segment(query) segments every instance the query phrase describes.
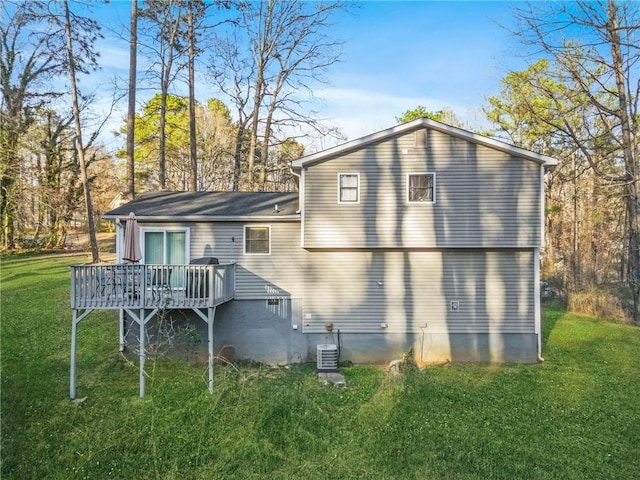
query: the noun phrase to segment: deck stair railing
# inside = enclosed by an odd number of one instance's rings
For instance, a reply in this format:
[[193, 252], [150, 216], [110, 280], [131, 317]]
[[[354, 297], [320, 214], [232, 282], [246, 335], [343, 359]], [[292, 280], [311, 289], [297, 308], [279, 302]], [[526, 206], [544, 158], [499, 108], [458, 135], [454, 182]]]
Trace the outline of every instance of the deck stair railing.
[[144, 264], [100, 264], [71, 266], [71, 308], [76, 309], [103, 309], [168, 308], [203, 308], [216, 306], [233, 298], [235, 293], [235, 263], [212, 265], [166, 265]]

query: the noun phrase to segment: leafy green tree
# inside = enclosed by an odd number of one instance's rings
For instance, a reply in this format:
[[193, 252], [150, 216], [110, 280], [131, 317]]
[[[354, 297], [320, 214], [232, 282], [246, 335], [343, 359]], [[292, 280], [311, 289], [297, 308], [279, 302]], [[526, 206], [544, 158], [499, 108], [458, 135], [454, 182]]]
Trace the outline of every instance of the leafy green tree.
[[[158, 160], [161, 148], [164, 148], [167, 167], [164, 173], [164, 188], [168, 188], [182, 189], [185, 170], [184, 159], [188, 158], [189, 146], [189, 128], [188, 103], [183, 97], [168, 95], [164, 100], [162, 94], [158, 93], [145, 103], [140, 113], [136, 114], [135, 121], [136, 157], [135, 173], [139, 191], [147, 191], [153, 189], [163, 188], [163, 184], [158, 171]], [[163, 147], [158, 140], [164, 135]], [[118, 156], [123, 156], [121, 151]]]
[[[198, 162], [198, 179], [197, 190], [231, 190], [233, 181], [233, 154], [235, 147], [236, 128], [233, 124], [229, 110], [222, 101], [210, 98], [205, 106], [196, 103], [196, 142]], [[192, 168], [191, 160], [190, 124], [188, 99], [170, 94], [166, 100], [165, 129], [165, 144], [167, 168], [165, 186], [170, 189], [185, 190], [190, 188]], [[145, 103], [135, 120], [136, 155], [135, 176], [139, 191], [146, 191], [160, 188], [157, 167], [161, 117], [161, 94], [157, 94]], [[120, 151], [118, 157], [125, 158], [125, 151]]]
[[410, 122], [420, 118], [425, 118], [454, 126], [463, 127], [462, 123], [451, 109], [444, 109], [433, 112], [427, 111], [425, 107], [420, 105], [412, 110], [406, 110], [400, 117], [396, 117], [396, 121], [401, 124]]
[[234, 156], [237, 127], [233, 123], [229, 109], [223, 102], [217, 99], [208, 99], [205, 108], [197, 108], [198, 144], [198, 190], [228, 191], [233, 189], [234, 179]]
[[501, 89], [498, 95], [488, 97], [487, 101], [489, 105], [483, 108], [484, 113], [497, 129], [498, 136], [504, 135], [509, 143], [530, 150], [549, 155], [553, 155], [552, 146], [555, 130], [551, 125], [554, 120], [554, 115], [562, 115], [569, 112], [558, 112], [549, 93], [555, 98], [566, 97], [566, 85], [555, 80], [549, 60], [541, 59], [522, 71], [509, 72], [501, 81]]
[[[523, 74], [513, 74], [508, 82], [517, 87], [503, 105], [493, 101], [493, 107], [500, 107], [505, 116], [494, 118], [503, 129], [507, 129], [522, 140], [544, 149], [549, 142], [534, 137], [554, 137], [555, 147], [562, 144], [568, 160], [575, 166], [571, 170], [572, 182], [580, 173], [580, 164], [585, 164], [598, 183], [590, 191], [607, 188], [609, 197], [624, 205], [623, 214], [618, 216], [616, 223], [625, 227], [621, 239], [625, 247], [618, 259], [620, 278], [629, 288], [633, 300], [632, 317], [640, 323], [640, 166], [638, 132], [638, 84], [640, 5], [636, 2], [606, 1], [600, 2], [542, 2], [530, 3], [518, 9], [516, 15], [519, 22], [518, 38], [533, 50], [542, 53], [549, 62], [548, 67], [540, 61]], [[599, 245], [600, 250], [616, 251], [615, 244]]]
[[401, 124], [410, 122], [420, 118], [425, 118], [441, 122], [444, 115], [443, 109], [439, 111], [433, 112], [427, 111], [425, 107], [419, 104], [415, 109], [411, 110], [406, 110], [400, 117], [396, 117], [396, 121]]
[[487, 98], [489, 105], [483, 109], [487, 117], [496, 127], [497, 135], [514, 145], [558, 158], [561, 164], [546, 175], [547, 211], [546, 221], [547, 247], [544, 251], [545, 275], [557, 275], [554, 265], [559, 263], [567, 267], [562, 272], [563, 279], [570, 289], [575, 290], [580, 282], [581, 276], [587, 273], [588, 267], [584, 260], [589, 256], [584, 254], [591, 246], [591, 242], [581, 247], [579, 225], [591, 225], [590, 221], [579, 216], [587, 210], [578, 197], [584, 192], [585, 201], [588, 192], [593, 190], [589, 176], [585, 175], [586, 162], [577, 152], [570, 139], [561, 131], [553, 127], [554, 123], [565, 122], [576, 130], [585, 128], [582, 116], [576, 114], [576, 104], [585, 101], [572, 85], [569, 78], [563, 78], [560, 72], [554, 70], [554, 64], [543, 58], [522, 71], [509, 72], [501, 82], [500, 94]]
[[268, 190], [273, 191], [294, 191], [297, 189], [296, 178], [291, 174], [290, 167], [291, 162], [303, 156], [304, 154], [304, 146], [295, 139], [289, 137], [272, 150], [270, 167], [267, 169], [265, 183], [269, 184]]

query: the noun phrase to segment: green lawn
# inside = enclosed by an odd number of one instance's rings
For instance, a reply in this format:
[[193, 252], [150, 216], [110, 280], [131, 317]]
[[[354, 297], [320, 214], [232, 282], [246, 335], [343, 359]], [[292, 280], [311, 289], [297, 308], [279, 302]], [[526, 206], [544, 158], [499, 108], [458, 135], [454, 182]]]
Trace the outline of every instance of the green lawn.
[[113, 312], [94, 312], [78, 326], [78, 395], [89, 397], [78, 406], [68, 399], [71, 312], [69, 308], [69, 264], [87, 262], [87, 256], [4, 256], [1, 267], [1, 479], [151, 478], [156, 479], [325, 479], [640, 479], [640, 332], [637, 328], [574, 315], [552, 307], [545, 311], [544, 365], [432, 366], [397, 380], [378, 368], [360, 365], [342, 369], [349, 385], [344, 389], [319, 384], [310, 365], [279, 369], [217, 367], [215, 393], [208, 394], [206, 368], [175, 361], [148, 362], [147, 398], [139, 399], [137, 366], [127, 363], [118, 353], [117, 315]]

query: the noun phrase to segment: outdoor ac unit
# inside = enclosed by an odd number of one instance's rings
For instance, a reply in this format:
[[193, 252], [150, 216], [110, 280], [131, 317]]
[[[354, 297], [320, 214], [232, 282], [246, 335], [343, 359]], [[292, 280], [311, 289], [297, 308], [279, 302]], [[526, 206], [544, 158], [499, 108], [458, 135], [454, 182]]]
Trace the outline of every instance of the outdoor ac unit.
[[333, 344], [321, 344], [317, 346], [317, 371], [322, 372], [334, 372], [338, 370], [338, 349], [337, 345]]

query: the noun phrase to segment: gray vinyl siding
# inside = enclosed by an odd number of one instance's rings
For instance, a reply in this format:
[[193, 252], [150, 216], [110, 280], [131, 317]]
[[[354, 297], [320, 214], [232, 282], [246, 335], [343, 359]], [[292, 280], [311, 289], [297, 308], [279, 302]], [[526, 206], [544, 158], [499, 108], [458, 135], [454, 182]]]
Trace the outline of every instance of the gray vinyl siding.
[[[215, 223], [196, 223], [191, 225], [191, 247], [192, 257], [211, 256], [218, 258], [220, 262], [236, 262], [236, 300], [278, 298], [299, 298], [302, 292], [297, 282], [301, 279], [299, 270], [304, 267], [300, 262], [307, 255], [300, 247], [300, 222], [271, 223], [265, 222], [217, 222]], [[247, 255], [243, 253], [244, 225], [270, 225], [271, 239], [271, 253], [267, 255]]]
[[[321, 278], [316, 256], [307, 275], [318, 278], [305, 297], [303, 327], [305, 332], [322, 332], [329, 321], [342, 332], [358, 332], [401, 333], [405, 332], [444, 333], [535, 333], [533, 251], [448, 250], [443, 252], [410, 252], [388, 251], [366, 252], [316, 252], [329, 263]], [[459, 311], [452, 312], [449, 307], [451, 301], [458, 301]]]
[[[309, 166], [304, 172], [303, 239], [305, 248], [530, 248], [539, 246], [541, 238], [540, 166], [535, 162], [514, 157], [509, 154], [431, 130], [420, 130], [378, 143], [327, 161]], [[408, 204], [406, 200], [407, 173], [432, 171], [436, 176], [435, 204]], [[337, 204], [338, 173], [360, 173], [360, 202], [356, 204]]]
[[[332, 323], [344, 333], [399, 333], [403, 332], [460, 333], [534, 333], [534, 256], [532, 250], [505, 250], [385, 251], [308, 250], [299, 247], [300, 222], [271, 223], [272, 247], [271, 255], [242, 255], [243, 222], [192, 223], [190, 232], [192, 257], [207, 255], [218, 257], [221, 262], [236, 261], [236, 300], [276, 298], [303, 300], [303, 317], [294, 321], [299, 322], [306, 333], [325, 332], [326, 323]], [[457, 312], [449, 312], [449, 301], [458, 301], [460, 306]]]

